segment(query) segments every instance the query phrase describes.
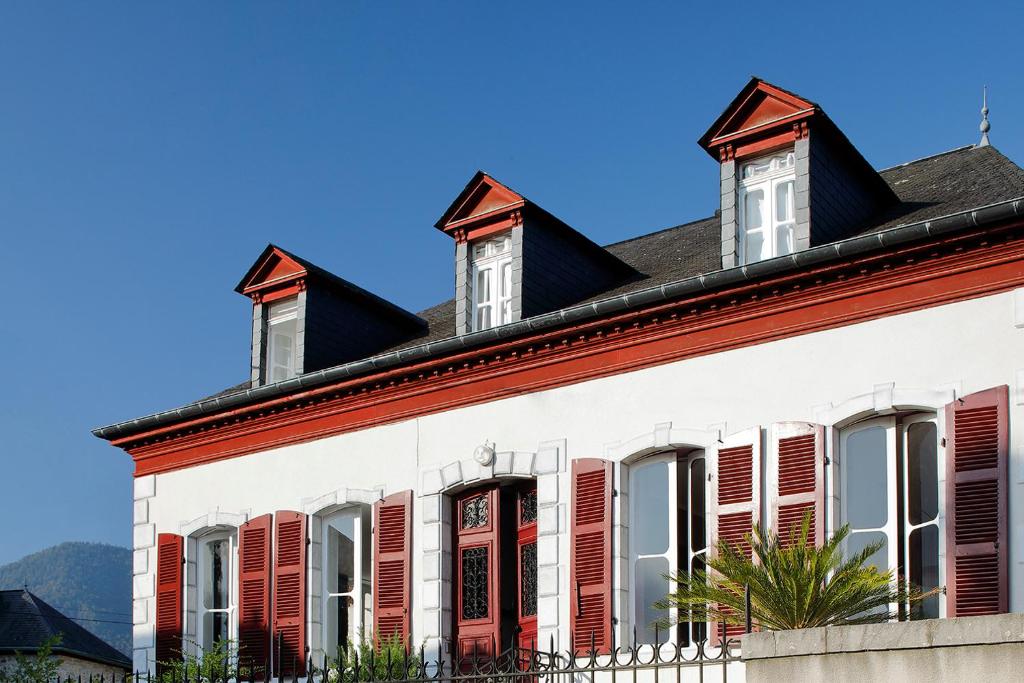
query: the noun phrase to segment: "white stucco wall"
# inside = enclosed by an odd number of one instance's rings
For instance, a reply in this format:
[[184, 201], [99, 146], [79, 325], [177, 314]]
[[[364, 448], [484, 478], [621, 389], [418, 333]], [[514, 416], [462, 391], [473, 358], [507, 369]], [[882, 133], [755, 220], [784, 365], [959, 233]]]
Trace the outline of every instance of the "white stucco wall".
[[[934, 396], [961, 395], [1003, 384], [1011, 385], [1011, 609], [1024, 612], [1024, 393], [1024, 330], [1020, 317], [1022, 295], [1019, 290], [674, 363], [475, 406], [136, 480], [135, 633], [136, 667], [153, 657], [155, 535], [160, 532], [188, 533], [204, 515], [212, 523], [235, 523], [248, 517], [284, 509], [307, 511], [310, 500], [342, 489], [381, 490], [384, 495], [411, 488], [417, 493], [413, 511], [413, 639], [417, 644], [437, 635], [436, 614], [425, 612], [448, 596], [423, 593], [439, 589], [424, 578], [425, 561], [437, 553], [424, 524], [444, 524], [429, 517], [431, 501], [459, 461], [462, 480], [480, 476], [470, 464], [474, 449], [486, 440], [511, 461], [518, 457], [540, 475], [539, 498], [548, 526], [540, 530], [539, 557], [558, 558], [540, 577], [540, 640], [554, 635], [560, 648], [568, 645], [568, 586], [568, 461], [582, 457], [625, 458], [640, 448], [677, 442], [691, 443], [778, 421], [840, 419], [834, 407], [858, 396], [889, 396], [888, 384], [903, 392], [922, 390]], [[624, 545], [621, 524], [615, 535], [619, 550]], [[620, 615], [624, 598], [616, 594]]]

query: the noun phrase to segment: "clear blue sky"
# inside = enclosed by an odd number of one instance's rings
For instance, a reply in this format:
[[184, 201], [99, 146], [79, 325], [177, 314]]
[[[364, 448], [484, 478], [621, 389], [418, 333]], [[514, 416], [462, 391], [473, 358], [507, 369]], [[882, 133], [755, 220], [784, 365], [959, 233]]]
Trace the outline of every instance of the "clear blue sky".
[[1024, 161], [1024, 87], [1020, 3], [843, 3], [841, 13], [826, 3], [700, 3], [533, 3], [139, 3], [10, 2], [0, 4], [0, 232], [3, 244], [0, 421], [0, 564], [66, 539], [130, 544], [130, 458], [90, 435], [90, 428], [182, 404], [245, 379], [248, 365], [250, 304], [231, 289], [267, 242], [273, 241], [415, 312], [447, 298], [453, 289], [452, 243], [431, 226], [477, 168], [485, 169], [601, 243], [614, 241], [710, 214], [717, 207], [717, 168], [694, 142], [752, 73], [820, 102], [872, 164], [884, 167], [977, 141], [981, 84], [989, 84], [993, 143], [1018, 163]]

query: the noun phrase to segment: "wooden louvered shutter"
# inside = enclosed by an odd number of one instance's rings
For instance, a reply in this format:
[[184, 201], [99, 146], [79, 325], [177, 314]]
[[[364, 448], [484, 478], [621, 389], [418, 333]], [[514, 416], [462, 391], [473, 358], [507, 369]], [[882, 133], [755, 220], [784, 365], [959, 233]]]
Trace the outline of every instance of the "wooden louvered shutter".
[[782, 543], [787, 545], [790, 531], [794, 526], [798, 531], [807, 511], [811, 511], [810, 541], [819, 546], [824, 542], [824, 507], [825, 503], [824, 482], [824, 426], [801, 422], [774, 423], [769, 429], [768, 450], [766, 455], [767, 483], [767, 493], [770, 503], [771, 528], [779, 533]]
[[158, 535], [157, 550], [156, 610], [156, 657], [158, 673], [162, 671], [164, 663], [182, 659], [183, 615], [182, 597], [183, 593], [183, 559], [184, 540], [182, 536], [168, 533], [163, 533]]
[[239, 660], [242, 665], [252, 670], [259, 680], [263, 680], [263, 672], [267, 671], [269, 662], [271, 593], [270, 588], [272, 515], [267, 514], [248, 521], [239, 528], [239, 587], [238, 622]]
[[1008, 611], [1008, 536], [1008, 386], [1001, 386], [967, 396], [948, 405], [946, 411], [947, 448], [946, 469], [946, 550], [947, 616], [954, 617], [1004, 613]]
[[396, 636], [408, 647], [411, 630], [410, 615], [411, 580], [411, 529], [412, 491], [402, 491], [389, 496], [374, 504], [374, 582], [373, 586], [374, 636], [377, 641], [391, 639]]
[[[727, 541], [731, 546], [738, 547], [750, 557], [751, 549], [745, 538], [752, 530], [753, 525], [760, 522], [760, 489], [761, 433], [759, 426], [728, 436], [712, 453], [709, 464], [711, 483], [710, 507], [708, 512], [710, 536], [709, 551], [712, 557], [716, 555], [719, 541]], [[709, 639], [716, 644], [721, 641], [722, 627], [719, 622], [713, 621], [709, 623]], [[725, 630], [726, 638], [737, 638], [745, 629], [737, 625], [728, 625]]]
[[278, 676], [303, 676], [305, 671], [306, 581], [307, 519], [305, 515], [295, 511], [278, 511], [275, 516], [275, 537], [274, 541], [272, 657], [274, 661], [274, 673]]
[[570, 534], [570, 576], [572, 604], [570, 610], [571, 648], [582, 652], [591, 650], [591, 643], [598, 652], [607, 651], [611, 644], [612, 598], [611, 574], [612, 566], [612, 462], [600, 459], [577, 459], [572, 462], [572, 508]]

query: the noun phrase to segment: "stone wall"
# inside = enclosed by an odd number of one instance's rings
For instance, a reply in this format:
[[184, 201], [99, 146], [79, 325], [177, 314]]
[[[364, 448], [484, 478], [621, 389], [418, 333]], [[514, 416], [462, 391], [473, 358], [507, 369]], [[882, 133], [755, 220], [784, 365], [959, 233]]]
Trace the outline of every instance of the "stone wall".
[[882, 681], [926, 681], [930, 683], [977, 681], [991, 683], [1024, 679], [1024, 613], [992, 616], [942, 619], [915, 622], [808, 629], [796, 631], [757, 633], [744, 636], [742, 646], [747, 681], [753, 683], [784, 681], [795, 683]]

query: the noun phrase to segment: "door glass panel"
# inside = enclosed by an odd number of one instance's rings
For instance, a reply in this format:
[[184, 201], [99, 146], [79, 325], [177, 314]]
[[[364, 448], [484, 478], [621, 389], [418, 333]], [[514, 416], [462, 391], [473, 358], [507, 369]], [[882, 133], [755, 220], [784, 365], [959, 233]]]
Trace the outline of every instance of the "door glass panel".
[[846, 507], [847, 517], [844, 521], [854, 529], [876, 528], [884, 526], [887, 520], [887, 494], [888, 486], [886, 431], [882, 425], [859, 430], [848, 435], [845, 442], [843, 499]]
[[917, 525], [935, 519], [938, 512], [937, 430], [935, 424], [931, 422], [911, 423], [907, 428], [908, 514], [911, 525]]
[[635, 584], [637, 592], [635, 600], [635, 620], [638, 642], [642, 643], [667, 642], [669, 630], [663, 626], [659, 630], [656, 642], [654, 624], [668, 616], [665, 610], [656, 609], [653, 605], [667, 595], [670, 589], [669, 581], [663, 576], [669, 572], [669, 561], [664, 558], [644, 558], [635, 562]]
[[705, 468], [705, 458], [696, 458], [690, 464], [690, 521], [691, 527], [690, 538], [691, 552], [697, 552], [703, 550], [707, 544], [706, 537]]
[[844, 559], [848, 559], [860, 552], [873, 543], [882, 541], [883, 545], [865, 561], [864, 566], [875, 566], [879, 571], [884, 572], [888, 571], [888, 548], [886, 535], [881, 531], [851, 533], [845, 543]]
[[489, 602], [488, 579], [488, 547], [476, 547], [461, 550], [461, 583], [462, 619], [480, 619], [488, 616]]
[[355, 518], [347, 515], [332, 519], [328, 524], [328, 552], [326, 572], [327, 587], [328, 593], [348, 593], [354, 590], [355, 548]]
[[[698, 621], [691, 616], [691, 635], [694, 640], [699, 641], [706, 638], [706, 623], [702, 621]], [[691, 577], [699, 572], [706, 572], [706, 566], [703, 554], [692, 558], [690, 569]]]
[[666, 553], [669, 546], [669, 517], [672, 512], [669, 507], [669, 497], [668, 464], [663, 461], [638, 465], [631, 474], [631, 488], [635, 518], [631, 526], [631, 533], [636, 555], [653, 555]]
[[[939, 587], [939, 545], [938, 526], [930, 525], [913, 530], [909, 538], [909, 558], [910, 566], [909, 579], [911, 583], [926, 591]], [[934, 595], [920, 602], [912, 613], [913, 618], [939, 618], [939, 595]]]
[[535, 489], [520, 494], [520, 524], [529, 524], [537, 521], [537, 494]]
[[520, 554], [520, 613], [521, 617], [535, 616], [537, 612], [537, 546], [534, 542], [521, 546]]
[[488, 510], [488, 495], [482, 495], [463, 500], [462, 505], [462, 518], [461, 525], [463, 529], [483, 527], [487, 525], [489, 517]]

